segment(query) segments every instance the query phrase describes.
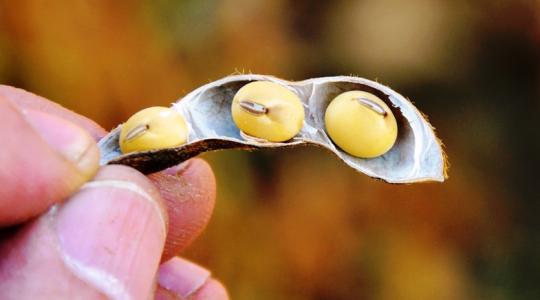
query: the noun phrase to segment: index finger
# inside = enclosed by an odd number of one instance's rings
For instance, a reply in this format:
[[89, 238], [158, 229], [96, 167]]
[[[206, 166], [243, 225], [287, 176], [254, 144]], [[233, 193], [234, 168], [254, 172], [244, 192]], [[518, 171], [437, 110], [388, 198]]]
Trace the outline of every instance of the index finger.
[[32, 110], [21, 111], [15, 107], [4, 97], [0, 96], [0, 119], [3, 123], [0, 127], [0, 133], [3, 143], [0, 154], [0, 226], [19, 223], [40, 214], [53, 204], [62, 201], [74, 192], [86, 181], [92, 177], [98, 169], [99, 153], [95, 143], [86, 131], [71, 123], [55, 116]]
[[[216, 197], [216, 183], [211, 167], [201, 159], [192, 159], [181, 167], [177, 167], [149, 176], [157, 187], [165, 201], [170, 221], [167, 239], [163, 256], [163, 260], [169, 259], [191, 244], [204, 229], [212, 214]], [[0, 85], [0, 96], [4, 96], [17, 106], [24, 109], [35, 109], [67, 120], [90, 132], [96, 140], [105, 135], [106, 131], [91, 120], [44, 98], [21, 89]]]

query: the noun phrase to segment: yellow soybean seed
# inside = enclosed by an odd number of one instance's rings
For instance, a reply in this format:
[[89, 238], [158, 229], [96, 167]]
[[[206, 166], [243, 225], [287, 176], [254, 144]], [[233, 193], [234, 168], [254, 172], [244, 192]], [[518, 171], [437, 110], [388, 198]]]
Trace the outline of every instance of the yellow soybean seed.
[[332, 141], [345, 151], [353, 156], [365, 158], [371, 158], [379, 156], [385, 153], [391, 149], [395, 142], [397, 137], [397, 126], [396, 119], [387, 105], [378, 97], [370, 93], [362, 91], [350, 91], [341, 94], [334, 98], [327, 108], [325, 115], [326, 130]]
[[125, 153], [174, 147], [183, 144], [187, 141], [188, 132], [186, 123], [181, 115], [177, 112], [170, 108], [164, 107], [151, 107], [142, 110], [136, 113], [132, 116], [122, 125], [121, 130], [119, 143], [122, 152]]
[[303, 125], [304, 117], [304, 109], [301, 100], [295, 93], [281, 85], [276, 83], [265, 81], [258, 81], [247, 84], [238, 90], [233, 99], [231, 108], [233, 120], [241, 131], [248, 135], [272, 142], [281, 142], [289, 140], [299, 133]]

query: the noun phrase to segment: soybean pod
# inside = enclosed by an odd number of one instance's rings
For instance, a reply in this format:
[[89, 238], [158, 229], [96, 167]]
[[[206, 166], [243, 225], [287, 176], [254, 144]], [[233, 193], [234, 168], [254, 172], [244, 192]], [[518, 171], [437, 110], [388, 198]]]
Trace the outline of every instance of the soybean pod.
[[[252, 150], [264, 148], [284, 149], [306, 145], [322, 147], [356, 170], [369, 176], [391, 183], [409, 183], [427, 181], [443, 181], [446, 177], [446, 158], [440, 142], [430, 124], [412, 103], [395, 91], [379, 83], [358, 77], [344, 76], [314, 78], [298, 82], [292, 82], [266, 75], [247, 74], [229, 76], [202, 86], [173, 103], [169, 110], [174, 112], [172, 121], [153, 121], [160, 126], [147, 126], [155, 118], [160, 118], [158, 114], [142, 121], [132, 119], [114, 129], [98, 143], [101, 153], [101, 164], [124, 164], [135, 168], [146, 174], [165, 169], [204, 152], [225, 149], [237, 149]], [[131, 143], [143, 145], [126, 151], [121, 151], [129, 134]], [[159, 133], [152, 142], [151, 132]], [[164, 132], [168, 133], [162, 135], [165, 142], [158, 136]]]

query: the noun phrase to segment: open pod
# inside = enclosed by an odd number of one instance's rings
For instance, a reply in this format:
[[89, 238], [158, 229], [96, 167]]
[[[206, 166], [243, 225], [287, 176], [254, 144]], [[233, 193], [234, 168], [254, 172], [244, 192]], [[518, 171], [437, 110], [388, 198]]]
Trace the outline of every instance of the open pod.
[[[333, 153], [348, 165], [358, 171], [390, 183], [410, 183], [424, 181], [444, 181], [446, 166], [445, 156], [440, 143], [429, 123], [410, 101], [391, 89], [376, 82], [357, 77], [343, 76], [314, 78], [298, 82], [287, 81], [271, 76], [250, 74], [229, 76], [198, 88], [173, 104], [172, 108], [179, 112], [185, 119], [190, 130], [187, 143], [179, 147], [122, 154], [119, 145], [120, 125], [99, 142], [101, 154], [101, 164], [122, 164], [131, 166], [146, 174], [159, 171], [177, 164], [203, 152], [231, 148], [250, 150], [262, 148], [287, 148], [305, 145], [312, 145], [322, 147]], [[387, 103], [396, 118], [398, 126], [398, 137], [393, 147], [383, 155], [375, 158], [365, 159], [352, 156], [343, 151], [332, 142], [325, 131], [324, 117], [326, 109], [332, 99], [339, 94], [351, 90], [361, 90], [374, 94]], [[282, 85], [296, 93], [303, 103], [305, 111], [304, 125], [300, 132], [290, 141], [276, 143], [263, 141], [248, 137], [241, 132], [233, 121], [231, 114], [231, 103], [236, 92], [243, 86], [251, 81], [271, 81]]]

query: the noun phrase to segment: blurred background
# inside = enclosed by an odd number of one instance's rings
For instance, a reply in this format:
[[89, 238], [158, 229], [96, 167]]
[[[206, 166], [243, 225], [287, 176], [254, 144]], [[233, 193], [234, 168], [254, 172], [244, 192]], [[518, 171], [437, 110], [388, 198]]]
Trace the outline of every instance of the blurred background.
[[427, 114], [445, 144], [451, 164], [449, 180], [443, 184], [388, 185], [360, 175], [320, 149], [310, 148], [287, 151], [244, 152], [231, 150], [203, 155], [213, 166], [218, 180], [218, 201], [214, 216], [204, 235], [183, 255], [213, 270], [228, 288], [233, 299], [339, 299], [540, 299], [540, 196], [538, 192], [540, 87], [540, 4], [536, 1], [395, 0], [331, 1], [282, 0], [156, 0], [152, 1], [0, 0], [0, 82], [24, 88], [92, 118], [109, 130], [143, 107], [169, 104], [196, 87], [233, 73], [261, 73], [296, 80], [319, 76], [352, 74], [385, 83], [415, 102], [418, 108]]

